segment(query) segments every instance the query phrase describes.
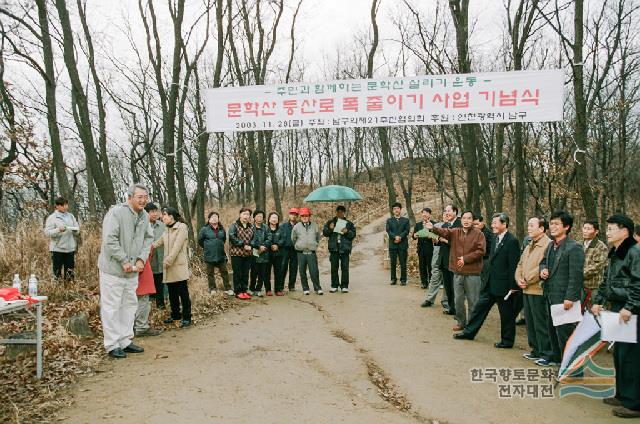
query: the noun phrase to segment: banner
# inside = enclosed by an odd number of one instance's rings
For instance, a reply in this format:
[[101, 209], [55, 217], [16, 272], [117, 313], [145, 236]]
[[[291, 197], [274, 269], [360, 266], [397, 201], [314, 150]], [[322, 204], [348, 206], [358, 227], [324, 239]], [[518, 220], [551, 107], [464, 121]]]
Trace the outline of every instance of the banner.
[[531, 122], [559, 121], [563, 119], [564, 75], [563, 70], [542, 70], [487, 73], [442, 75], [336, 81], [319, 83], [302, 83], [206, 89], [207, 130], [211, 132], [366, 127], [414, 125], [440, 125], [445, 124]]

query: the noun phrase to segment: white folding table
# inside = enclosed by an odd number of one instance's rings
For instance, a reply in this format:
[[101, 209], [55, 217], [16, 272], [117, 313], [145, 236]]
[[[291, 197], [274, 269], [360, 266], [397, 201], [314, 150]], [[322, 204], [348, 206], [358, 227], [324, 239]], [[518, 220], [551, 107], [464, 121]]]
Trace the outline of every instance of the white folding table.
[[[7, 344], [20, 345], [36, 345], [36, 375], [39, 380], [42, 376], [43, 366], [42, 337], [42, 326], [43, 316], [42, 311], [43, 305], [47, 298], [46, 296], [35, 296], [38, 302], [30, 304], [25, 300], [10, 301], [0, 305], [0, 315], [24, 311], [34, 319], [36, 324], [36, 339], [0, 339], [0, 344], [9, 345]], [[33, 310], [35, 307], [35, 314]]]

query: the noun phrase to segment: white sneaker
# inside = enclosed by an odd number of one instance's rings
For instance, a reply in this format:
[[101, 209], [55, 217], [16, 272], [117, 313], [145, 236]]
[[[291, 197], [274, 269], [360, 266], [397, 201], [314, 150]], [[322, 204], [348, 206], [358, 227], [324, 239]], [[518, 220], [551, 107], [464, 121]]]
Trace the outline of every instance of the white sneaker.
[[224, 293], [227, 294], [229, 296], [234, 296], [235, 294], [233, 290], [228, 290]]
[[331, 287], [333, 288], [330, 288], [329, 292], [332, 293], [334, 293], [338, 291], [338, 288], [337, 288]]
[[317, 295], [322, 295], [324, 294], [323, 290], [319, 290], [315, 293], [317, 293]]
[[214, 295], [218, 292], [214, 289], [209, 291], [210, 295]]
[[341, 291], [343, 293], [349, 293], [349, 289], [347, 288], [342, 288]]
[[306, 290], [304, 291], [303, 292], [304, 295], [308, 295], [311, 293], [307, 290]]

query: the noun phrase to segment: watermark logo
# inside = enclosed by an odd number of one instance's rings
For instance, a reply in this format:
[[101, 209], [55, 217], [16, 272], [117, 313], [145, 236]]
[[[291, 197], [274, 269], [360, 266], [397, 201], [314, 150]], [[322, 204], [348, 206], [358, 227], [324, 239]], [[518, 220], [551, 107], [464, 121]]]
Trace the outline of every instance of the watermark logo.
[[[615, 369], [602, 367], [596, 364], [591, 357], [587, 357], [582, 365], [575, 370], [560, 378], [559, 383], [558, 396], [561, 398], [572, 395], [579, 395], [597, 399], [609, 398], [615, 396]], [[585, 375], [585, 371], [588, 371], [588, 375]]]
[[556, 380], [556, 374], [554, 369], [550, 368], [474, 368], [470, 370], [471, 383], [494, 383], [497, 387], [499, 399], [522, 399], [526, 398], [541, 399], [550, 399], [554, 398], [554, 388]]

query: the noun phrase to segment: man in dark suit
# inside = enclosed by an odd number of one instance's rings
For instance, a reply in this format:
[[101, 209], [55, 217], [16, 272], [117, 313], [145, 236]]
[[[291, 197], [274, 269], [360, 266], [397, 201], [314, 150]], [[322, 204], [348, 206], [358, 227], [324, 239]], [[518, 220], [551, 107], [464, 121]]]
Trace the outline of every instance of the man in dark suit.
[[[442, 273], [443, 279], [443, 286], [447, 297], [448, 305], [448, 310], [446, 307], [443, 312], [448, 315], [455, 315], [455, 308], [453, 284], [453, 272], [449, 270], [449, 265], [450, 247], [447, 239], [440, 237], [439, 242], [440, 249], [439, 256], [439, 267]], [[447, 229], [462, 227], [460, 219], [458, 216], [458, 208], [454, 205], [449, 204], [445, 206], [444, 214], [445, 216], [445, 221], [441, 228]]]
[[483, 267], [481, 275], [481, 280], [483, 289], [486, 286], [488, 277], [489, 265], [489, 258], [492, 251], [492, 248], [494, 237], [493, 231], [485, 225], [484, 219], [482, 215], [478, 215], [474, 222], [474, 226], [484, 234], [486, 243], [485, 246], [485, 254], [483, 257]]
[[463, 332], [454, 334], [454, 339], [464, 339], [473, 340], [479, 331], [494, 304], [498, 303], [501, 325], [501, 340], [493, 345], [497, 348], [512, 348], [514, 343], [516, 331], [515, 320], [515, 298], [522, 295], [515, 279], [515, 272], [520, 256], [520, 246], [517, 238], [508, 231], [509, 218], [504, 212], [493, 215], [492, 224], [492, 230], [495, 236], [489, 259], [489, 266], [487, 283], [472, 311], [467, 325]]
[[395, 285], [397, 282], [396, 267], [399, 258], [400, 261], [401, 275], [400, 277], [401, 285], [405, 286], [407, 283], [407, 267], [408, 245], [408, 235], [410, 231], [410, 223], [408, 218], [401, 216], [402, 206], [400, 203], [396, 202], [392, 207], [393, 216], [388, 219], [386, 223], [386, 229], [389, 239], [389, 252], [391, 272], [391, 285]]
[[425, 223], [430, 222], [431, 224], [435, 224], [435, 222], [431, 220], [431, 208], [425, 207], [422, 211], [422, 221], [415, 224], [412, 237], [417, 240], [417, 251], [419, 266], [419, 270], [421, 283], [421, 287], [425, 289], [429, 286], [429, 282], [431, 273], [431, 265], [434, 248], [432, 239], [425, 237], [418, 237], [417, 233], [424, 229]]
[[[565, 211], [557, 211], [551, 215], [549, 226], [550, 232], [553, 242], [549, 244], [540, 265], [540, 276], [542, 282], [543, 292], [549, 306], [563, 303], [565, 311], [571, 309], [574, 303], [582, 298], [584, 259], [584, 248], [569, 236], [573, 223], [573, 217]], [[554, 358], [542, 358], [535, 363], [542, 366], [548, 366], [559, 364], [567, 341], [576, 327], [576, 323], [560, 325], [554, 328], [552, 319], [549, 319], [549, 335]]]

